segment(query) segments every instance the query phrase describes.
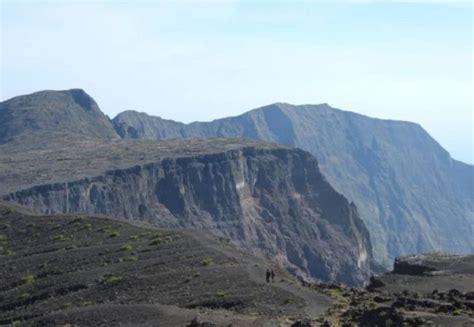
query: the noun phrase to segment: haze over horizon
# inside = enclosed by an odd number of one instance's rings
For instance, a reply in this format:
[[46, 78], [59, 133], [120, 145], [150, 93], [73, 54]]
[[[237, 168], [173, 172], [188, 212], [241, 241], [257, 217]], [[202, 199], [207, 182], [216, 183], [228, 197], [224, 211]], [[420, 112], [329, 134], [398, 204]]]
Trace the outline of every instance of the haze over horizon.
[[241, 114], [249, 110], [276, 102], [299, 104], [327, 103], [333, 107], [377, 118], [411, 121], [420, 124], [456, 159], [473, 164], [472, 33], [472, 4], [468, 1], [339, 1], [335, 4], [323, 1], [294, 3], [259, 1], [255, 3], [243, 1], [205, 2], [188, 1], [177, 3], [150, 1], [114, 5], [109, 1], [77, 1], [73, 3], [50, 1], [7, 1], [1, 1], [1, 77], [0, 100], [45, 89], [81, 88], [94, 97], [103, 111], [112, 117], [123, 110], [135, 110], [181, 122], [206, 121]]

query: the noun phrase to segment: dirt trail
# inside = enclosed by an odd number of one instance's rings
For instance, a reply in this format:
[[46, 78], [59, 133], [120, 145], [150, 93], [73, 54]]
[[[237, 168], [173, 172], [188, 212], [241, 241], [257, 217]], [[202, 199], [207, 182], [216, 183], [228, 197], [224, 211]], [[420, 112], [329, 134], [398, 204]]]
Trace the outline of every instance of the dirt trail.
[[276, 265], [262, 258], [259, 258], [248, 254], [224, 242], [220, 248], [215, 249], [215, 239], [213, 242], [212, 237], [203, 233], [202, 237], [198, 238], [202, 241], [207, 240], [205, 245], [214, 249], [229, 257], [239, 257], [242, 266], [245, 266], [251, 280], [261, 284], [265, 284], [269, 287], [278, 288], [288, 292], [304, 300], [305, 306], [301, 311], [303, 312], [300, 318], [305, 318], [316, 319], [332, 306], [332, 301], [330, 297], [307, 288], [302, 287], [295, 278], [282, 269], [276, 269], [275, 282], [265, 283], [265, 277], [266, 269], [271, 266], [273, 267]]

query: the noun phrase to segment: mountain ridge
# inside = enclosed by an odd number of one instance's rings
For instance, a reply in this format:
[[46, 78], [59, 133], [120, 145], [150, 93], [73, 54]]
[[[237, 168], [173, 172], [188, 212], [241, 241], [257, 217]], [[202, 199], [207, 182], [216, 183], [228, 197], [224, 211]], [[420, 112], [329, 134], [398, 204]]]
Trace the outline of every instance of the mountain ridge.
[[[82, 213], [97, 214], [147, 221], [162, 227], [203, 229], [215, 233], [252, 252], [273, 257], [296, 274], [331, 281], [339, 281], [354, 285], [362, 285], [368, 280], [372, 258], [372, 249], [368, 233], [354, 205], [333, 189], [319, 170], [317, 160], [306, 151], [279, 144], [240, 138], [180, 139], [161, 141], [120, 139], [107, 131], [103, 133], [103, 124], [71, 126], [71, 134], [66, 127], [73, 124], [77, 117], [66, 115], [60, 125], [41, 114], [53, 109], [55, 116], [76, 110], [86, 120], [89, 108], [97, 109], [93, 116], [99, 118], [104, 117], [94, 102], [81, 99], [78, 104], [70, 92], [44, 92], [45, 97], [36, 102], [37, 94], [26, 95], [24, 99], [1, 104], [0, 111], [19, 112], [29, 117], [37, 117], [45, 124], [32, 131], [26, 126], [18, 137], [0, 146], [0, 193], [3, 199], [23, 204], [35, 211], [44, 214]], [[12, 125], [22, 120], [24, 115], [11, 118]], [[25, 107], [22, 103], [34, 103]]]
[[[119, 135], [124, 138], [147, 138], [156, 140], [180, 137], [244, 137], [274, 142], [299, 147], [310, 152], [317, 157], [323, 172], [335, 188], [356, 203], [370, 229], [375, 249], [381, 248], [376, 255], [380, 261], [391, 262], [396, 256], [420, 251], [441, 250], [465, 253], [474, 251], [474, 245], [469, 236], [470, 231], [474, 232], [473, 211], [473, 166], [452, 158], [448, 152], [417, 123], [403, 121], [374, 118], [348, 111], [333, 108], [326, 104], [293, 106], [285, 103], [277, 103], [248, 111], [241, 115], [204, 122], [194, 122], [185, 124], [131, 111], [123, 115], [117, 115], [112, 121]], [[404, 225], [412, 225], [417, 232], [411, 236], [411, 240], [406, 245], [402, 235], [390, 231]], [[457, 228], [464, 242], [457, 241], [457, 233], [448, 232], [452, 228]], [[454, 227], [444, 223], [449, 219], [455, 219]], [[465, 231], [459, 230], [461, 226], [467, 226]], [[402, 219], [402, 225], [393, 222]], [[409, 229], [401, 232], [410, 234]]]

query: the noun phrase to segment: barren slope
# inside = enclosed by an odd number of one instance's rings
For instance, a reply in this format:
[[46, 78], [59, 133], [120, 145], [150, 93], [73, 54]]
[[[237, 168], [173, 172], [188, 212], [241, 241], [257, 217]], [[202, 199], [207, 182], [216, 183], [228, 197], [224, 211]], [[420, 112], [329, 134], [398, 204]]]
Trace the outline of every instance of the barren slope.
[[52, 325], [73, 324], [86, 325], [127, 323], [137, 325], [182, 326], [195, 317], [225, 325], [230, 324], [263, 326], [264, 322], [289, 321], [309, 315], [314, 318], [330, 306], [329, 297], [303, 289], [286, 273], [275, 266], [278, 280], [267, 285], [264, 280], [264, 271], [270, 265], [266, 261], [241, 252], [228, 243], [225, 239], [212, 238], [196, 232], [164, 230], [145, 225], [138, 227], [125, 222], [106, 218], [79, 216], [30, 216], [21, 213], [11, 206], [0, 203], [0, 324], [21, 321], [29, 325]]

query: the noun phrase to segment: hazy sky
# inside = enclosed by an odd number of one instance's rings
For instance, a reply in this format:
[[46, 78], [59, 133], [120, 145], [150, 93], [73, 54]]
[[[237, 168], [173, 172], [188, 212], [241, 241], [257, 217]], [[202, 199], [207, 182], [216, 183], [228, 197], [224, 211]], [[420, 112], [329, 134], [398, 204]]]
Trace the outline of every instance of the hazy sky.
[[456, 158], [466, 162], [473, 163], [473, 72], [472, 5], [470, 1], [369, 1], [210, 1], [206, 2], [192, 1], [16, 1], [1, 0], [1, 72], [0, 99], [5, 100], [13, 96], [45, 89], [83, 88], [96, 99], [103, 111], [112, 117], [123, 110], [132, 109], [184, 122], [209, 120], [242, 113], [250, 109], [275, 102], [286, 102], [297, 104], [326, 102], [335, 107], [375, 117], [417, 121]]

